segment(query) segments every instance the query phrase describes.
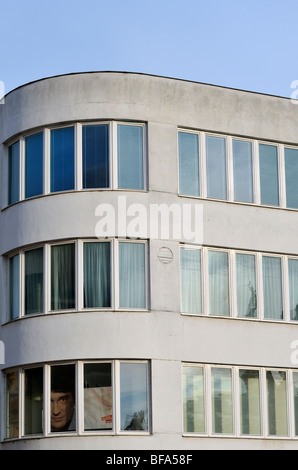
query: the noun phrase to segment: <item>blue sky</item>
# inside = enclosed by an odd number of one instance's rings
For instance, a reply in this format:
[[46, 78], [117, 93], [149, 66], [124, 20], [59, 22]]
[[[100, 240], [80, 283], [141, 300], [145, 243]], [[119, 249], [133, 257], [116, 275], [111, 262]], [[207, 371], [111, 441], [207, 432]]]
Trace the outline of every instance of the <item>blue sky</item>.
[[190, 80], [288, 97], [292, 94], [291, 83], [298, 78], [297, 50], [298, 46], [298, 0], [92, 0], [0, 0], [0, 32], [1, 48], [0, 81], [4, 82], [6, 93], [27, 82], [54, 75], [74, 72], [112, 70], [146, 73]]

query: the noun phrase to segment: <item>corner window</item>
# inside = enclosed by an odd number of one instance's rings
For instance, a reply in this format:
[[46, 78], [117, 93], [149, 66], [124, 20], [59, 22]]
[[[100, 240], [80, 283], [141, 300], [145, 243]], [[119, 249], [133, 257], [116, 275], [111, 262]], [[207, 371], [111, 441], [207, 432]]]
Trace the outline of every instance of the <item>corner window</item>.
[[58, 432], [76, 431], [76, 416], [75, 407], [76, 401], [75, 382], [76, 384], [75, 375], [75, 365], [73, 364], [67, 365], [55, 366], [51, 367], [51, 432], [55, 433]]
[[19, 314], [20, 294], [20, 277], [19, 279], [20, 274], [19, 255], [15, 255], [9, 259], [9, 319], [12, 320], [18, 318]]
[[98, 308], [111, 307], [111, 242], [89, 242], [84, 244], [84, 308]]
[[110, 184], [109, 155], [110, 150], [109, 145], [109, 124], [102, 124], [100, 125], [84, 125], [82, 128], [82, 146], [83, 180], [83, 189], [92, 188], [108, 188]]
[[43, 193], [43, 132], [36, 134], [32, 135], [25, 138], [25, 198], [27, 198], [39, 195]]
[[148, 422], [148, 363], [142, 363], [120, 362], [120, 403], [121, 425], [121, 431], [149, 431]]
[[24, 434], [26, 435], [39, 434], [43, 432], [43, 370], [42, 366], [37, 368], [25, 370], [25, 387], [24, 396], [25, 400], [24, 415]]
[[8, 182], [8, 204], [12, 204], [18, 201], [20, 197], [20, 142], [18, 141], [10, 146], [8, 150], [9, 157], [8, 162], [9, 181]]
[[7, 418], [6, 427], [6, 434], [7, 438], [13, 438], [18, 437], [19, 433], [19, 374], [17, 370], [8, 374], [6, 380], [7, 391], [6, 402], [6, 414]]
[[51, 249], [51, 310], [75, 309], [75, 244], [71, 244], [52, 246]]
[[117, 124], [117, 154], [118, 176], [118, 187], [122, 189], [130, 189], [141, 190], [145, 188], [144, 177], [144, 164], [143, 131], [143, 126], [121, 124]]
[[113, 396], [112, 363], [88, 363], [84, 365], [84, 431], [113, 431], [113, 419], [114, 414], [113, 405]]
[[25, 254], [25, 315], [43, 312], [44, 307], [43, 304], [43, 248], [38, 248], [38, 249], [27, 251]]

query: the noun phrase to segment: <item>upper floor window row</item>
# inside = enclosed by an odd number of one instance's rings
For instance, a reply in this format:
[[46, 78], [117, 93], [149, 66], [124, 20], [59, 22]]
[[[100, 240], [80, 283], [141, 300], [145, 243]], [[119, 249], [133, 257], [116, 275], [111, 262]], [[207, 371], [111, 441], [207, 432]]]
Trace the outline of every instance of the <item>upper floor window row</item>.
[[8, 148], [8, 204], [12, 204], [21, 200], [44, 194], [62, 191], [86, 189], [109, 188], [141, 190], [146, 190], [145, 124], [139, 124], [112, 122], [107, 122], [96, 124], [76, 124], [71, 126], [44, 130], [40, 132], [22, 137]]
[[179, 130], [178, 135], [179, 170], [179, 193], [183, 195], [257, 204], [298, 209], [298, 195], [296, 182], [298, 178], [298, 148], [276, 143], [268, 143], [225, 136], [213, 135], [202, 132]]

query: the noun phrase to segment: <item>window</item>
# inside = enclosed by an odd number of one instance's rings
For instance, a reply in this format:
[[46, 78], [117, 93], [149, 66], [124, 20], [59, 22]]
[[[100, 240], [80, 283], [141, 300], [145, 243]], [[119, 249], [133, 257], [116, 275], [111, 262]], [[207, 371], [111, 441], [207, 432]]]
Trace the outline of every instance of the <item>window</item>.
[[186, 132], [178, 132], [179, 163], [179, 190], [180, 194], [194, 196], [200, 196], [199, 171], [199, 138], [198, 134]]
[[20, 142], [18, 141], [9, 147], [9, 160], [8, 169], [9, 173], [8, 196], [8, 204], [12, 204], [18, 201], [20, 197]]
[[277, 257], [273, 257], [263, 256], [263, 265], [262, 263], [263, 271], [263, 285], [264, 307], [264, 317], [268, 319], [283, 319], [283, 305], [282, 284], [282, 280], [281, 259]]
[[111, 307], [111, 251], [110, 242], [104, 242], [100, 243], [96, 242], [91, 242], [87, 243], [84, 243], [84, 308], [96, 308]]
[[43, 193], [43, 132], [25, 137], [25, 198], [27, 198], [39, 195]]
[[279, 186], [278, 163], [278, 156], [277, 147], [273, 145], [259, 144], [260, 177], [261, 199], [261, 204], [276, 206], [280, 205], [279, 204]]
[[297, 180], [298, 178], [298, 149], [285, 148], [285, 163], [286, 185], [286, 195], [287, 207], [292, 208], [298, 208]]
[[14, 370], [6, 372], [6, 439], [14, 439], [24, 436], [46, 436], [69, 433], [114, 433], [150, 433], [150, 365], [148, 361], [125, 361], [111, 360], [86, 362], [77, 361], [73, 363], [45, 364], [38, 367]]
[[210, 250], [208, 254], [209, 290], [209, 310], [212, 315], [223, 315], [228, 316], [230, 315], [229, 294], [229, 265], [228, 254], [227, 252], [213, 251]]
[[75, 189], [75, 182], [74, 177], [75, 173], [74, 156], [74, 127], [68, 127], [66, 128], [56, 129], [51, 131], [51, 192], [70, 190]]
[[207, 178], [207, 197], [211, 198], [222, 199], [227, 199], [226, 165], [226, 142], [225, 138], [210, 136], [206, 136], [206, 156]]
[[122, 124], [118, 124], [117, 129], [117, 153], [118, 175], [118, 187], [122, 189], [133, 189], [140, 190], [144, 189], [144, 161], [143, 153], [144, 155], [143, 144], [143, 126], [130, 125]]
[[247, 254], [237, 253], [236, 256], [236, 271], [237, 287], [236, 285], [237, 293], [237, 313], [239, 317], [257, 317], [257, 288], [256, 284], [255, 263], [255, 256]]
[[252, 160], [252, 146], [251, 142], [244, 141], [238, 140], [233, 140], [233, 160], [234, 182], [234, 197], [235, 201], [253, 202], [253, 183]]
[[245, 368], [234, 366], [223, 366], [204, 364], [182, 364], [182, 382], [184, 433], [212, 436], [232, 435], [236, 437], [275, 438], [286, 437], [298, 438], [298, 370], [286, 370], [259, 368]]
[[43, 306], [43, 248], [38, 248], [38, 249], [27, 251], [25, 254], [25, 315], [35, 313], [39, 313], [43, 312], [44, 307]]
[[102, 124], [100, 125], [86, 125], [82, 127], [83, 150], [83, 188], [108, 188], [110, 184], [109, 181], [109, 124]]
[[289, 259], [288, 262], [289, 289], [290, 314], [290, 319], [294, 321], [298, 321], [298, 260], [296, 259]]
[[9, 319], [12, 320], [19, 317], [19, 255], [15, 255], [9, 259], [9, 281], [10, 285], [9, 294]]
[[202, 313], [202, 304], [201, 281], [201, 250], [181, 247], [180, 255], [181, 277], [181, 311], [187, 313], [195, 313], [199, 314]]
[[75, 308], [75, 246], [72, 242], [71, 244], [52, 246], [51, 249], [51, 310], [56, 310], [71, 309]]
[[137, 308], [146, 309], [146, 268], [145, 243], [120, 242], [119, 245], [119, 308]]

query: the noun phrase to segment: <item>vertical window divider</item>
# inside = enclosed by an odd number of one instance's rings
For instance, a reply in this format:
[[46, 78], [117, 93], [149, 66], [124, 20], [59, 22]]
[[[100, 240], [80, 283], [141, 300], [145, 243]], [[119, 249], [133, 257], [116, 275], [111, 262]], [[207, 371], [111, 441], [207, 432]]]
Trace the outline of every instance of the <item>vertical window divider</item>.
[[286, 323], [291, 321], [290, 314], [289, 290], [289, 286], [288, 265], [288, 257], [286, 256], [282, 256], [282, 287], [283, 309], [283, 313], [284, 311], [283, 319]]
[[44, 179], [43, 184], [44, 190], [44, 194], [49, 194], [50, 192], [50, 172], [51, 168], [50, 157], [50, 129], [45, 127], [43, 135], [44, 142], [43, 169], [43, 177]]
[[232, 137], [227, 135], [226, 140], [226, 173], [227, 195], [227, 200], [230, 201], [234, 201], [234, 184], [233, 163], [233, 144]]
[[81, 190], [83, 185], [82, 172], [82, 124], [80, 123], [76, 123], [75, 126], [75, 144], [74, 148], [75, 160], [75, 190]]
[[21, 136], [19, 140], [19, 153], [20, 151], [19, 158], [20, 171], [19, 184], [19, 201], [21, 201], [25, 199], [25, 140], [24, 136]]
[[50, 370], [50, 366], [46, 364], [44, 367], [44, 404], [43, 402], [44, 410], [44, 434], [46, 437], [49, 436], [51, 429], [51, 399]]
[[263, 285], [263, 277], [262, 258], [262, 254], [257, 252], [256, 256], [257, 286], [257, 294], [258, 292], [257, 302], [258, 316], [259, 320], [264, 320], [264, 306]]
[[111, 173], [111, 185], [112, 189], [117, 189], [118, 187], [118, 165], [117, 144], [117, 122], [113, 121], [110, 124], [110, 151]]
[[280, 144], [278, 146], [278, 163], [279, 185], [279, 206], [285, 209], [287, 205], [286, 200], [286, 189], [285, 168], [285, 158], [284, 145]]
[[209, 288], [208, 267], [208, 249], [204, 247], [203, 246], [201, 250], [202, 254], [202, 269], [202, 273], [201, 277], [202, 281], [202, 314], [205, 315], [209, 315], [210, 313], [209, 298]]
[[44, 247], [44, 313], [49, 313], [51, 309], [51, 247], [49, 244], [45, 244]]
[[25, 257], [24, 252], [20, 252], [19, 255], [19, 313], [18, 318], [19, 318], [24, 316], [25, 294]]
[[200, 194], [202, 198], [207, 198], [207, 182], [206, 161], [206, 133], [202, 131], [199, 135], [199, 157], [200, 179]]
[[237, 298], [236, 293], [237, 289], [236, 282], [236, 255], [234, 250], [229, 250], [229, 291], [230, 305], [230, 309], [231, 317], [233, 318], [237, 317]]
[[111, 239], [111, 254], [112, 260], [111, 258], [112, 276], [112, 310], [119, 309], [120, 302], [119, 295], [119, 243], [121, 243], [117, 240], [113, 239], [112, 241]]
[[259, 155], [259, 142], [255, 140], [253, 140], [252, 152], [253, 158], [252, 157], [253, 163], [253, 177], [254, 199], [254, 203], [260, 206], [261, 202], [260, 180]]
[[76, 309], [80, 311], [83, 309], [84, 305], [84, 278], [83, 271], [84, 267], [83, 254], [83, 241], [81, 240], [77, 240], [75, 245], [76, 247], [76, 259], [75, 263], [76, 267], [75, 282], [76, 290], [75, 288], [76, 294]]

